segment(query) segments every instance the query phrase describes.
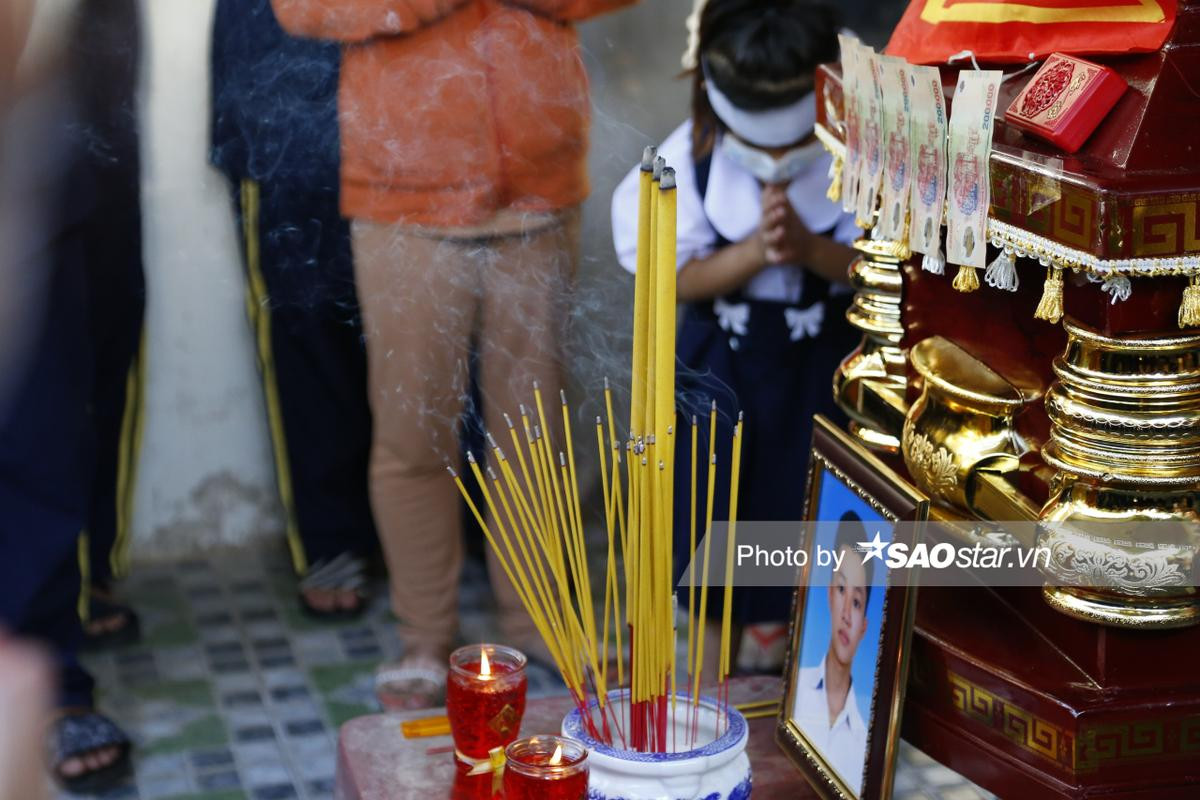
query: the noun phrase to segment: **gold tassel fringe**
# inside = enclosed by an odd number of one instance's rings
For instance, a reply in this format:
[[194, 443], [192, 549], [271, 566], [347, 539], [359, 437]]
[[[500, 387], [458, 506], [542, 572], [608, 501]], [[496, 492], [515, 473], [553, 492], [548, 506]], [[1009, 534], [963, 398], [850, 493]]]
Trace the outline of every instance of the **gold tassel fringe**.
[[953, 281], [952, 285], [955, 290], [966, 293], [976, 291], [980, 285], [977, 273], [975, 267], [965, 265], [961, 265]]
[[1200, 276], [1194, 275], [1191, 279], [1189, 285], [1184, 289], [1182, 301], [1178, 316], [1178, 324], [1180, 328], [1200, 327]]
[[832, 180], [827, 192], [827, 198], [834, 203], [841, 201], [842, 184], [843, 160], [841, 156], [834, 156], [833, 163], [831, 168], [832, 174]]
[[1042, 297], [1034, 314], [1035, 318], [1057, 324], [1063, 316], [1063, 288], [1062, 269], [1056, 266], [1052, 266], [1048, 268]]

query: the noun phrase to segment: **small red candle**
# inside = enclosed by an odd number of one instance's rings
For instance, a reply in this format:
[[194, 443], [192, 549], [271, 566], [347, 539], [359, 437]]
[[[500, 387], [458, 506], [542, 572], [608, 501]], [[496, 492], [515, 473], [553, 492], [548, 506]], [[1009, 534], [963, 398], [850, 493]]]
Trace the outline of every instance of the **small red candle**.
[[505, 800], [586, 800], [588, 787], [587, 751], [582, 744], [576, 741], [555, 736], [538, 736], [515, 741], [507, 747], [503, 783]]
[[527, 680], [525, 672], [526, 657], [517, 650], [499, 645], [486, 644], [461, 647], [451, 655], [447, 689], [447, 713], [457, 752], [471, 759], [486, 759], [493, 748], [504, 747], [516, 739], [525, 707]]

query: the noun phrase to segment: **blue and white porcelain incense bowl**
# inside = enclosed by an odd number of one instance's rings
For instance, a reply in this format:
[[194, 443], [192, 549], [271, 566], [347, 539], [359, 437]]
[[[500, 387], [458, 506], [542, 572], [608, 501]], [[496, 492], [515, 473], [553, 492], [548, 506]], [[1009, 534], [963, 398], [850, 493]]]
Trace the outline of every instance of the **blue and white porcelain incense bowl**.
[[[750, 763], [745, 751], [748, 739], [748, 724], [741, 713], [707, 697], [700, 697], [694, 748], [668, 753], [643, 753], [603, 744], [587, 734], [579, 710], [575, 709], [563, 719], [562, 735], [581, 741], [588, 749], [590, 769], [588, 800], [748, 800], [752, 787]], [[686, 709], [690, 699], [680, 693], [677, 697], [678, 718], [671, 741], [691, 742]], [[628, 728], [629, 691], [622, 690], [609, 693], [609, 700], [626, 732]], [[594, 719], [599, 719], [598, 701], [593, 700], [589, 706]]]

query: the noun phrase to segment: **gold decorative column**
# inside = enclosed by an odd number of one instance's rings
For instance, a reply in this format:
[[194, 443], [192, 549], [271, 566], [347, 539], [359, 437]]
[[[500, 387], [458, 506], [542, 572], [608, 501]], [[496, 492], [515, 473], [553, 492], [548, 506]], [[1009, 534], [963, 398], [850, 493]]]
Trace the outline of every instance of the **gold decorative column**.
[[870, 448], [898, 452], [905, 413], [906, 359], [900, 345], [903, 329], [901, 322], [901, 292], [902, 280], [896, 243], [863, 238], [853, 246], [863, 254], [851, 265], [850, 278], [856, 293], [853, 304], [847, 311], [848, 321], [864, 333], [862, 343], [844, 360], [834, 376], [833, 387], [835, 399], [851, 419], [850, 432]]
[[1042, 449], [1044, 460], [1058, 471], [1049, 503], [1042, 509], [1040, 543], [1052, 551], [1044, 597], [1055, 609], [1084, 620], [1131, 628], [1175, 627], [1200, 623], [1200, 600], [1195, 592], [1194, 551], [1200, 540], [1200, 350], [1200, 335], [1110, 338], [1067, 321], [1067, 350], [1053, 364], [1057, 378], [1045, 404], [1052, 424], [1051, 441]]

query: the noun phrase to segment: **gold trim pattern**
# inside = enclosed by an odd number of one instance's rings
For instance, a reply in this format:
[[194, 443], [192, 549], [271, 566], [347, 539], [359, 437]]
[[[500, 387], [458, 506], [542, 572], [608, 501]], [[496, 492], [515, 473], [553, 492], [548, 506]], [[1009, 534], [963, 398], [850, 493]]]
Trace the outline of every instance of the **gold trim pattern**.
[[1071, 735], [1068, 731], [1033, 713], [1021, 708], [990, 692], [981, 686], [948, 669], [947, 675], [952, 705], [956, 710], [998, 732], [1011, 742], [1026, 751], [1055, 762], [1070, 766]]
[[1135, 762], [1192, 758], [1200, 751], [1200, 714], [1175, 719], [1165, 718], [1081, 725], [1076, 734], [1008, 701], [951, 670], [946, 671], [951, 703], [958, 712], [1000, 734], [1024, 751], [1059, 764], [1077, 773], [1091, 772], [1104, 767]]
[[1107, 763], [1126, 762], [1164, 756], [1166, 752], [1164, 725], [1161, 721], [1145, 721], [1129, 724], [1114, 724], [1087, 726], [1081, 729], [1075, 748], [1074, 764], [1076, 771], [1092, 771]]
[[1148, 255], [1200, 250], [1200, 232], [1197, 228], [1196, 203], [1186, 201], [1153, 205], [1136, 205], [1132, 208], [1133, 228], [1133, 249], [1136, 253]]

